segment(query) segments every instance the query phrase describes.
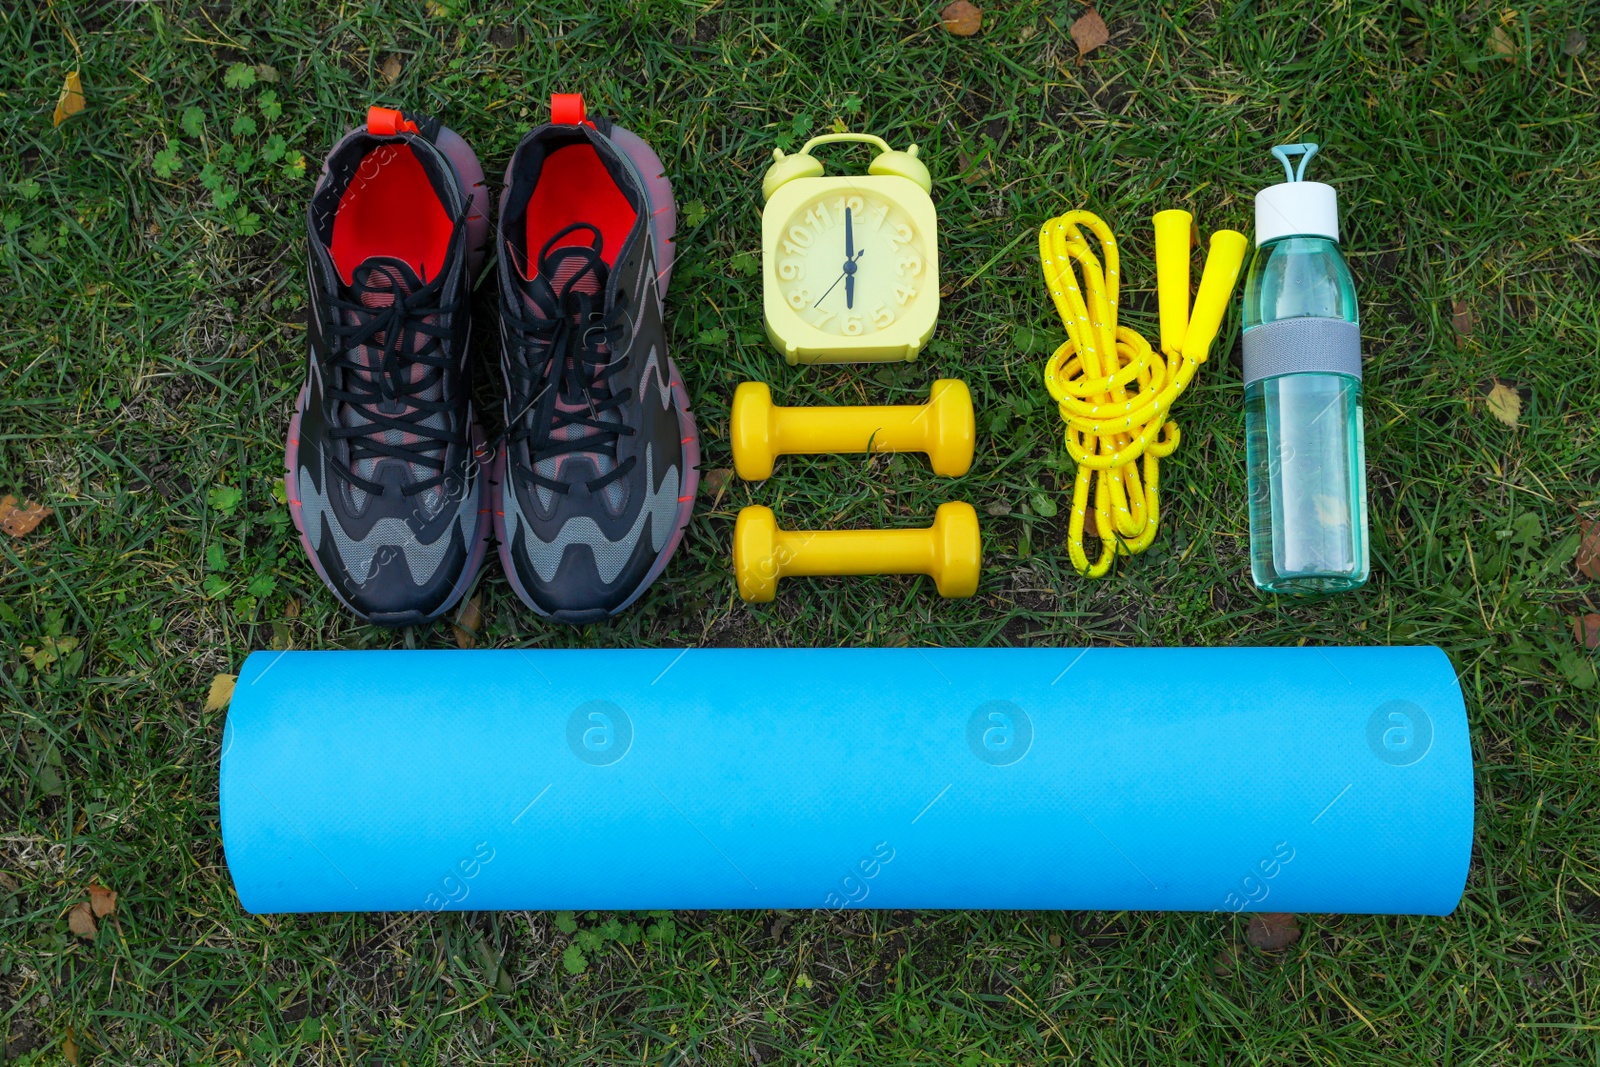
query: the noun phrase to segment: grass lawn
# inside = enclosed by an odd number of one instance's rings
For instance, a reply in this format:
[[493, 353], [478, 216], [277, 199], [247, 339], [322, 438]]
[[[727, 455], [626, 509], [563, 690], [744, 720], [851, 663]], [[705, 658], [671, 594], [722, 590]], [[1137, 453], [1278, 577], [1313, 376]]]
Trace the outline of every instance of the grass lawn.
[[[978, 37], [949, 36], [934, 7], [870, 2], [513, 4], [482, 12], [461, 3], [36, 3], [5, 4], [0, 32], [0, 490], [55, 509], [31, 535], [0, 538], [0, 1025], [7, 1062], [137, 1064], [731, 1063], [1470, 1064], [1600, 1062], [1600, 785], [1594, 655], [1573, 639], [1572, 615], [1600, 611], [1600, 587], [1574, 566], [1581, 521], [1600, 519], [1600, 8], [1592, 2], [1107, 2], [1111, 42], [1081, 63], [1067, 28], [1085, 9], [1071, 0], [990, 0]], [[249, 917], [234, 898], [219, 841], [216, 768], [224, 712], [204, 709], [210, 682], [256, 648], [455, 647], [452, 625], [398, 633], [355, 625], [311, 572], [281, 502], [282, 440], [304, 367], [304, 208], [324, 151], [373, 101], [435, 114], [472, 141], [492, 177], [561, 88], [658, 145], [678, 191], [682, 225], [669, 317], [712, 470], [728, 468], [727, 405], [738, 381], [767, 380], [781, 402], [913, 402], [937, 375], [969, 381], [979, 410], [978, 460], [962, 480], [932, 479], [920, 457], [791, 461], [761, 486], [709, 476], [685, 545], [651, 593], [615, 623], [570, 630], [539, 624], [492, 565], [479, 584], [479, 646], [1437, 643], [1451, 654], [1467, 696], [1477, 765], [1477, 839], [1465, 900], [1449, 919], [1300, 916], [1301, 939], [1279, 953], [1250, 946], [1244, 916], [1128, 913], [852, 913], [502, 914]], [[1152, 549], [1095, 583], [1074, 574], [1064, 546], [1072, 474], [1039, 368], [1062, 334], [1039, 277], [1035, 233], [1044, 218], [1081, 205], [1103, 214], [1123, 241], [1126, 321], [1156, 337], [1150, 215], [1169, 206], [1193, 210], [1201, 230], [1251, 228], [1253, 191], [1280, 178], [1268, 147], [1305, 138], [1325, 144], [1310, 176], [1337, 184], [1363, 313], [1373, 580], [1361, 593], [1310, 603], [1259, 595], [1249, 578], [1237, 316], [1176, 411], [1185, 439], [1163, 470], [1163, 530]], [[772, 151], [837, 126], [919, 143], [936, 178], [946, 299], [934, 343], [911, 365], [789, 369], [763, 338], [757, 265], [761, 173]], [[922, 525], [944, 499], [968, 499], [984, 518], [985, 568], [976, 598], [941, 602], [925, 579], [792, 580], [769, 606], [744, 606], [732, 589], [729, 536], [739, 507], [764, 502], [794, 525]], [[69, 930], [69, 914], [97, 881], [121, 893], [93, 939]], [[1482, 391], [1497, 376], [1521, 391], [1519, 426], [1492, 417]], [[63, 76], [80, 68], [88, 107], [53, 127]], [[835, 169], [865, 164], [864, 149], [833, 148]], [[481, 361], [497, 359], [490, 329], [476, 331]]]

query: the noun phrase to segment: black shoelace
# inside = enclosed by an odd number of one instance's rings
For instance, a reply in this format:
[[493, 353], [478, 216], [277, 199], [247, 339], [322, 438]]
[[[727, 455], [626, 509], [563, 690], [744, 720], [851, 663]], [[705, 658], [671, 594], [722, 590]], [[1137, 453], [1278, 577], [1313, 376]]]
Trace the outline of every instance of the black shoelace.
[[[623, 294], [618, 292], [616, 306], [606, 310], [604, 294], [609, 271], [602, 257], [603, 238], [597, 226], [581, 222], [570, 225], [551, 237], [539, 252], [528, 294], [544, 317], [536, 316], [523, 301], [521, 292], [505, 293], [504, 312], [513, 330], [514, 358], [510, 361], [512, 418], [508, 436], [513, 445], [528, 440], [529, 463], [517, 462], [517, 469], [543, 488], [566, 494], [570, 484], [541, 474], [535, 469], [541, 461], [576, 452], [606, 455], [615, 462], [619, 437], [637, 431], [623, 422], [606, 418], [632, 397], [631, 387], [613, 393], [611, 379], [627, 367], [627, 357], [613, 360], [615, 335], [623, 323]], [[632, 469], [636, 458], [631, 456], [607, 472], [585, 482], [589, 492], [597, 492]], [[563, 238], [582, 229], [593, 234], [592, 244], [556, 246]], [[560, 270], [573, 261], [578, 265], [557, 291], [553, 283]], [[598, 293], [579, 291], [579, 282], [592, 277]], [[579, 427], [562, 440], [555, 435], [566, 427]], [[556, 401], [565, 400], [570, 410], [559, 409]]]
[[[354, 468], [365, 459], [388, 457], [435, 471], [433, 476], [405, 487], [401, 492], [409, 497], [426, 491], [446, 481], [445, 454], [450, 445], [466, 444], [465, 427], [454, 427], [450, 415], [457, 402], [443, 395], [435, 401], [421, 395], [440, 383], [453, 357], [441, 345], [453, 330], [439, 320], [460, 310], [461, 293], [448, 306], [440, 299], [447, 275], [442, 269], [433, 280], [408, 294], [401, 292], [399, 275], [382, 264], [364, 264], [355, 269], [346, 295], [334, 296], [335, 323], [329, 331], [334, 340], [330, 366], [342, 372], [342, 386], [327, 388], [328, 398], [356, 409], [366, 421], [356, 426], [333, 426], [329, 436], [349, 441], [349, 464], [329, 455], [330, 467], [346, 481], [370, 494], [381, 495], [385, 486], [357, 474]], [[368, 294], [392, 295], [392, 304], [370, 308], [361, 301]], [[434, 415], [446, 415], [440, 427], [424, 425]], [[407, 436], [394, 444], [385, 439], [390, 430]], [[357, 351], [366, 346], [365, 358]]]

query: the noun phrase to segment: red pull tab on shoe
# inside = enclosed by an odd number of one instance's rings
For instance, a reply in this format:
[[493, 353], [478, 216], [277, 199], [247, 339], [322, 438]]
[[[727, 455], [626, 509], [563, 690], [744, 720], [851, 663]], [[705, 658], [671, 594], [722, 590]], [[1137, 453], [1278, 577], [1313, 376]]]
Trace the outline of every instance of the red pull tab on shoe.
[[570, 125], [587, 124], [585, 103], [581, 94], [553, 93], [551, 97], [551, 123], [557, 125]]
[[375, 136], [393, 136], [400, 132], [419, 133], [419, 129], [415, 122], [406, 119], [401, 111], [372, 105], [368, 110], [367, 125], [368, 133]]

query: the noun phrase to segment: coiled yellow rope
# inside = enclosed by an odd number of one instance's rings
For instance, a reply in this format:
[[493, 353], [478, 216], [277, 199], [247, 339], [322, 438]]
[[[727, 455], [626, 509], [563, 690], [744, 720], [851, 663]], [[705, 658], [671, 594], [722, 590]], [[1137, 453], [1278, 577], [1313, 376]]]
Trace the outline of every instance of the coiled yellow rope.
[[[1247, 244], [1242, 234], [1226, 230], [1214, 232], [1193, 314], [1189, 310], [1189, 243], [1192, 219], [1186, 211], [1164, 211], [1154, 217], [1163, 348], [1158, 355], [1138, 332], [1118, 325], [1119, 260], [1116, 241], [1108, 225], [1092, 212], [1074, 211], [1047, 221], [1040, 229], [1040, 254], [1044, 278], [1069, 336], [1045, 364], [1044, 381], [1066, 424], [1065, 446], [1077, 465], [1067, 546], [1075, 569], [1090, 578], [1106, 575], [1117, 556], [1142, 552], [1151, 544], [1159, 526], [1159, 460], [1171, 454], [1181, 440], [1180, 428], [1166, 417], [1207, 356], [1231, 296]], [[1091, 564], [1082, 544], [1091, 479], [1095, 479], [1095, 528], [1101, 543], [1099, 558]], [[1087, 228], [1099, 242], [1105, 263], [1103, 269], [1079, 226]], [[1081, 287], [1074, 266], [1083, 274]]]

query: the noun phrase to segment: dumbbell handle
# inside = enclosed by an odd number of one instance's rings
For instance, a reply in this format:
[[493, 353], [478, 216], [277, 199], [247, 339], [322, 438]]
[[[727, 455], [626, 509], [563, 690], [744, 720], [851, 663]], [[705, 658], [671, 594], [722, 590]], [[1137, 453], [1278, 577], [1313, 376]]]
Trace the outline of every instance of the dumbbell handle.
[[730, 431], [736, 468], [742, 479], [756, 481], [770, 477], [775, 456], [787, 454], [825, 454], [900, 451], [927, 452], [935, 474], [958, 477], [970, 469], [975, 438], [975, 426], [970, 391], [961, 380], [943, 379], [934, 382], [928, 402], [920, 405], [789, 407], [772, 405], [770, 390], [764, 383], [741, 383], [734, 398]]
[[774, 557], [779, 563], [779, 576], [869, 575], [874, 574], [931, 574], [934, 566], [934, 544], [926, 529], [812, 531], [787, 531], [779, 529], [773, 539]]
[[775, 426], [775, 452], [781, 454], [811, 454], [862, 453], [870, 451], [921, 451], [930, 417], [924, 406], [847, 407], [794, 407], [773, 409]]

